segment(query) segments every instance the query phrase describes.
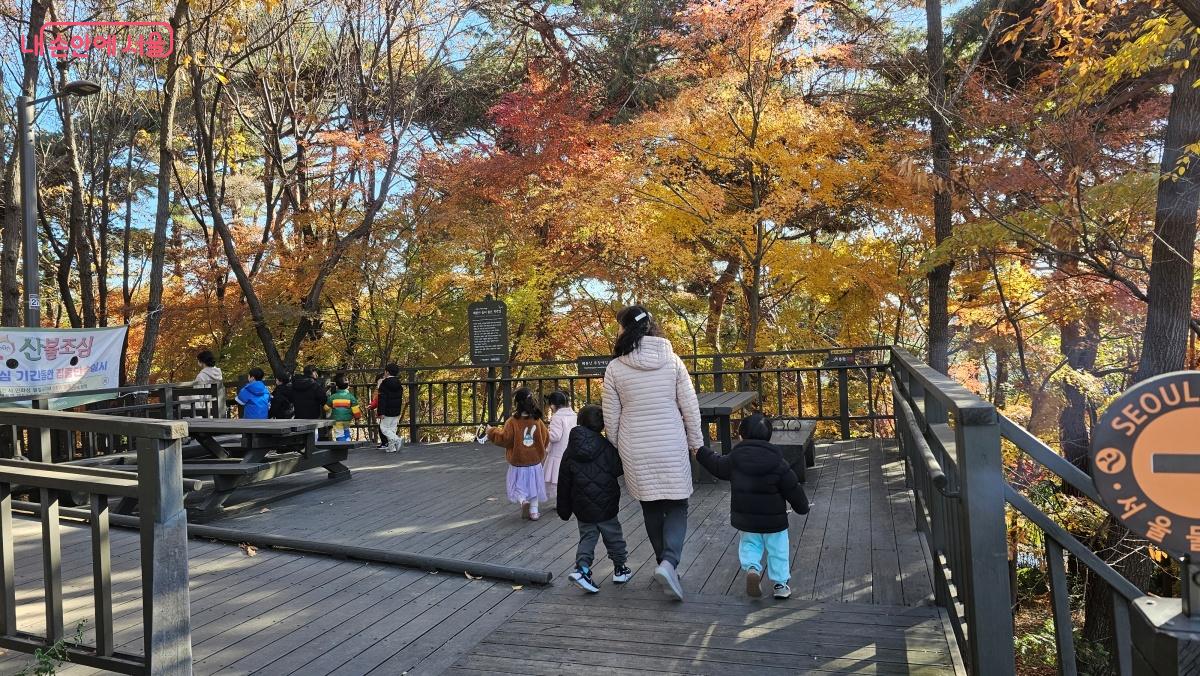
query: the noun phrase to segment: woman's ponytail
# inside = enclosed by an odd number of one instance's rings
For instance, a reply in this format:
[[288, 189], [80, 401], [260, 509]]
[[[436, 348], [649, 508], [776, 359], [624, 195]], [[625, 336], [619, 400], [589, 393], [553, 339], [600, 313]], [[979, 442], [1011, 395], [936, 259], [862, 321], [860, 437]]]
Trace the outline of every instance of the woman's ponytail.
[[647, 336], [662, 337], [662, 331], [655, 320], [645, 308], [639, 305], [633, 305], [620, 310], [616, 316], [618, 322], [621, 326], [622, 330], [615, 343], [613, 353], [614, 357], [620, 357], [633, 352], [639, 347], [642, 339]]

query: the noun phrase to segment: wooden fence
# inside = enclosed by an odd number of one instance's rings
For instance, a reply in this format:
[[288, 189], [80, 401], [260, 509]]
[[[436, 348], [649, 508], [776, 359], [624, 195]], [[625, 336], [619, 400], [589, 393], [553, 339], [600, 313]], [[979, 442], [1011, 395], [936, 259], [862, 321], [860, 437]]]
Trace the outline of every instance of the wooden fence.
[[[72, 662], [128, 674], [190, 674], [191, 654], [186, 515], [184, 510], [181, 441], [187, 434], [186, 422], [154, 421], [86, 413], [0, 408], [0, 424], [14, 428], [17, 436], [34, 439], [41, 456], [24, 460], [0, 459], [0, 647], [29, 654], [59, 643], [65, 647]], [[111, 563], [109, 532], [109, 503], [112, 498], [137, 499], [140, 525], [140, 577], [142, 584], [144, 655], [126, 654], [114, 650]], [[64, 626], [61, 551], [60, 494], [89, 495], [95, 645], [82, 645], [67, 640]], [[46, 635], [39, 636], [20, 631], [16, 623], [17, 598], [14, 583], [14, 495], [35, 495], [39, 502], [30, 508], [40, 514]], [[138, 455], [138, 474], [52, 463], [50, 437], [55, 433], [119, 435], [132, 441]]]

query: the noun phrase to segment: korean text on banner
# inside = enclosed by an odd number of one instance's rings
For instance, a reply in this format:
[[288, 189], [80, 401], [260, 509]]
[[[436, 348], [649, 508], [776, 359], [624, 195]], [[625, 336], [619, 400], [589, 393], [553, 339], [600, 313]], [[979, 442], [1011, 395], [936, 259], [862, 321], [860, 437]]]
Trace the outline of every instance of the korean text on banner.
[[[0, 397], [23, 397], [36, 398], [81, 391], [119, 387], [120, 356], [128, 327], [122, 327], [83, 329], [31, 329], [9, 328], [0, 330]], [[87, 403], [76, 397], [61, 397], [51, 401], [52, 408], [60, 409]], [[95, 397], [87, 397], [88, 401], [110, 398], [113, 394]]]

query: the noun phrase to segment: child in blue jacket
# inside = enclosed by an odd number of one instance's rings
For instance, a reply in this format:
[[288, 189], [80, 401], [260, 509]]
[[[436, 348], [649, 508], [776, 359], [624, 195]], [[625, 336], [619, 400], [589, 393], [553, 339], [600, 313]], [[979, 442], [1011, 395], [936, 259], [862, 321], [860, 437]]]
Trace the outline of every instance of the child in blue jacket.
[[248, 383], [240, 389], [236, 397], [237, 403], [243, 406], [242, 418], [247, 419], [268, 419], [271, 395], [263, 380], [265, 376], [263, 369], [255, 367], [248, 371]]

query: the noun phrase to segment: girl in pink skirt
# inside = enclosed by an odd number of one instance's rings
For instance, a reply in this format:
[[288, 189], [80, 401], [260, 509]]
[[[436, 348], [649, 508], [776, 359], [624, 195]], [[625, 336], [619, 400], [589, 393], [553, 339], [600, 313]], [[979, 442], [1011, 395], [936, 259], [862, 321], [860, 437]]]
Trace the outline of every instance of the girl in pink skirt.
[[488, 428], [487, 435], [491, 442], [504, 448], [509, 466], [507, 477], [507, 492], [510, 502], [521, 505], [523, 518], [537, 521], [540, 517], [539, 502], [546, 500], [543, 468], [549, 436], [543, 413], [531, 391], [527, 388], [520, 388], [514, 393], [513, 414], [503, 427]]

